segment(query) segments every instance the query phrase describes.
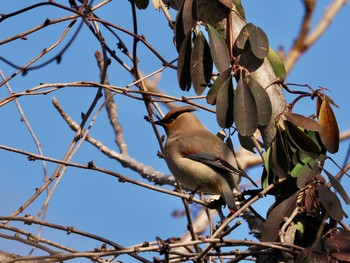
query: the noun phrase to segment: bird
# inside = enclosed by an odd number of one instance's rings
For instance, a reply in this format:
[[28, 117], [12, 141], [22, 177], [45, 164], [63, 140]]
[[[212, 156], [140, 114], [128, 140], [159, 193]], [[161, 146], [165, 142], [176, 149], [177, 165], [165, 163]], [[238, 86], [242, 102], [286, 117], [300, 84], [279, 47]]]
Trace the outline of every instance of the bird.
[[237, 211], [233, 190], [238, 187], [242, 176], [247, 178], [256, 185], [254, 181], [242, 170], [239, 167], [236, 159], [232, 151], [220, 138], [208, 131], [196, 116], [191, 113], [197, 109], [192, 106], [179, 106], [169, 111], [162, 119], [155, 122], [154, 123], [163, 127], [167, 135], [163, 155], [167, 165], [170, 171], [179, 182], [187, 188], [195, 192], [201, 192], [207, 194], [219, 194], [225, 202], [230, 210]]

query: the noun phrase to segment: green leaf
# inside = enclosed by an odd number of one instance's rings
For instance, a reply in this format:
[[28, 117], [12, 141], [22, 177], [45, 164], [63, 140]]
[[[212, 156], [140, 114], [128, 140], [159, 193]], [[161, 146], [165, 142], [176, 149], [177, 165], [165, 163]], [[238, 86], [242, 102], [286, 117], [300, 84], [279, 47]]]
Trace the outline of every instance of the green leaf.
[[177, 76], [179, 85], [182, 90], [187, 91], [190, 89], [191, 85], [191, 75], [190, 71], [191, 55], [191, 33], [189, 33], [184, 40], [179, 53], [177, 69]]
[[135, 3], [137, 8], [141, 10], [144, 9], [145, 9], [147, 8], [149, 4], [149, 0], [134, 0]]
[[195, 91], [197, 95], [201, 95], [208, 84], [210, 80], [212, 73], [213, 63], [210, 52], [209, 46], [201, 30], [196, 37], [192, 51], [191, 58], [191, 66], [190, 70], [192, 82], [194, 86]]
[[249, 41], [252, 49], [253, 54], [258, 58], [260, 59], [264, 59], [268, 54], [269, 50], [269, 44], [268, 39], [264, 31], [260, 28], [256, 26], [255, 26], [253, 30], [250, 33]]
[[270, 171], [270, 164], [269, 162], [271, 154], [271, 145], [266, 151], [264, 166], [268, 174]]
[[271, 65], [276, 76], [277, 77], [283, 80], [285, 80], [287, 74], [283, 63], [279, 55], [270, 47], [269, 50], [267, 57], [267, 58]]
[[295, 224], [297, 230], [303, 234], [305, 230], [304, 229], [304, 225], [301, 221], [297, 221]]
[[258, 120], [258, 124], [261, 126], [267, 126], [270, 122], [271, 117], [272, 113], [272, 108], [270, 99], [267, 93], [263, 87], [250, 75], [249, 74], [246, 80], [246, 81], [251, 90], [252, 93], [257, 107]]
[[304, 167], [309, 168], [304, 170], [311, 170], [310, 167], [306, 164], [311, 164], [311, 165], [315, 163], [313, 158], [312, 158], [308, 156], [302, 160], [302, 162], [297, 163], [294, 168], [293, 168], [291, 172], [291, 176], [296, 178], [297, 177], [301, 174], [302, 174]]
[[223, 128], [227, 128], [231, 127], [234, 121], [233, 111], [234, 95], [232, 80], [230, 76], [223, 82], [223, 83], [218, 92], [216, 102], [216, 115], [217, 121], [220, 127]]
[[230, 67], [230, 57], [228, 49], [224, 39], [223, 38], [216, 30], [215, 28], [208, 24], [206, 28], [207, 28], [209, 37], [209, 43], [211, 55], [213, 59], [213, 61], [218, 71], [221, 73]]
[[244, 79], [240, 77], [238, 83], [234, 100], [234, 118], [236, 123], [236, 127], [239, 133], [243, 136], [251, 136], [256, 130], [258, 126], [258, 118], [257, 107], [255, 102], [254, 97], [248, 85]]
[[313, 158], [316, 159], [318, 158], [320, 154], [320, 150], [316, 143], [305, 133], [289, 121], [285, 121], [285, 127], [290, 139], [294, 145], [296, 147], [304, 153]]
[[226, 80], [231, 79], [231, 68], [228, 68], [217, 77], [212, 86], [211, 86], [206, 98], [207, 103], [213, 105], [215, 105], [217, 97], [217, 95], [220, 89], [224, 84]]

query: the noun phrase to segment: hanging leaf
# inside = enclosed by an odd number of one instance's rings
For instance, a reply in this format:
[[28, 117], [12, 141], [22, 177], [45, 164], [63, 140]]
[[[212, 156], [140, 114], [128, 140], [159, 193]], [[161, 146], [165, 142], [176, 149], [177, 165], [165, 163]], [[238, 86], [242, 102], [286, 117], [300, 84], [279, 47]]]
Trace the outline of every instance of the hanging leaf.
[[319, 131], [320, 127], [318, 123], [312, 119], [308, 117], [303, 116], [299, 114], [288, 112], [284, 112], [284, 115], [287, 119], [289, 121], [294, 124], [294, 125], [308, 130], [315, 131]]
[[236, 127], [239, 133], [243, 136], [251, 136], [256, 130], [258, 126], [258, 118], [257, 107], [252, 93], [247, 83], [241, 77], [238, 82], [235, 96], [234, 101], [234, 118], [236, 123]]
[[218, 71], [221, 73], [230, 67], [230, 57], [228, 49], [224, 39], [223, 38], [216, 30], [215, 28], [208, 24], [206, 28], [207, 28], [209, 37], [209, 43], [211, 55], [213, 59], [213, 61]]
[[231, 77], [228, 77], [220, 88], [217, 95], [216, 104], [216, 115], [217, 121], [220, 127], [223, 128], [227, 128], [231, 127], [234, 121], [233, 110], [234, 96], [233, 85]]
[[316, 143], [307, 134], [302, 131], [297, 127], [290, 122], [285, 120], [284, 124], [289, 137], [294, 145], [295, 146], [304, 153], [311, 157], [315, 159], [317, 159], [320, 154], [320, 150]]
[[314, 160], [304, 165], [304, 166], [297, 177], [297, 187], [300, 189], [304, 188], [304, 187], [314, 179], [314, 177], [316, 177], [319, 172], [319, 168], [318, 163]]
[[252, 93], [257, 107], [258, 120], [258, 124], [261, 126], [267, 126], [270, 122], [271, 117], [272, 113], [272, 108], [269, 96], [263, 87], [250, 75], [246, 78], [246, 81], [251, 90]]
[[242, 50], [244, 50], [246, 46], [246, 44], [249, 44], [248, 40], [253, 29], [254, 29], [254, 25], [251, 23], [249, 23], [244, 26], [243, 27], [240, 32], [237, 38], [235, 43], [236, 47]]
[[286, 77], [286, 71], [283, 63], [280, 56], [270, 47], [269, 50], [267, 57], [267, 58], [270, 63], [277, 78], [279, 78], [284, 81]]
[[327, 99], [324, 99], [321, 104], [320, 107], [318, 117], [320, 128], [319, 133], [321, 140], [328, 152], [332, 153], [336, 153], [338, 151], [339, 147], [339, 130], [336, 118], [332, 109]]
[[295, 165], [291, 172], [291, 176], [296, 178], [297, 177], [302, 174], [304, 168], [308, 166], [309, 169], [305, 169], [304, 173], [305, 172], [306, 174], [306, 170], [311, 171], [312, 167], [315, 163], [315, 160], [312, 158], [308, 156], [307, 156], [300, 162]]
[[326, 173], [326, 174], [329, 180], [333, 187], [340, 195], [343, 199], [346, 204], [349, 205], [350, 205], [350, 201], [349, 197], [341, 184], [334, 176], [325, 169], [322, 170]]
[[318, 195], [319, 200], [322, 205], [327, 212], [329, 216], [337, 221], [341, 221], [344, 215], [344, 212], [341, 205], [340, 201], [336, 195], [327, 187], [324, 185], [317, 185]]
[[183, 42], [186, 36], [185, 31], [184, 33], [183, 18], [183, 10], [185, 1], [184, 0], [180, 8], [180, 9], [177, 14], [175, 22], [175, 40], [176, 48], [179, 54]]
[[238, 133], [238, 138], [241, 146], [245, 149], [252, 152], [252, 153], [256, 153], [255, 150], [256, 147], [252, 141], [251, 137], [249, 136], [243, 136]]
[[296, 204], [296, 201], [300, 191], [297, 191], [297, 192], [279, 204], [279, 205], [275, 206], [269, 214], [264, 224], [263, 230], [261, 234], [260, 240], [264, 242], [275, 242], [278, 237], [279, 232], [280, 230], [280, 226], [284, 219], [289, 217], [295, 208]]
[[186, 36], [192, 29], [196, 24], [198, 19], [198, 7], [197, 0], [186, 0], [184, 2], [182, 14], [183, 26], [183, 31]]
[[254, 26], [254, 28], [250, 33], [249, 42], [252, 49], [253, 54], [258, 58], [260, 59], [264, 59], [268, 54], [269, 50], [269, 44], [268, 39], [265, 33], [260, 27]]
[[180, 88], [184, 91], [188, 91], [190, 89], [191, 85], [190, 60], [191, 62], [191, 33], [189, 33], [186, 37], [182, 45], [179, 53], [177, 69], [177, 76]]
[[209, 46], [201, 30], [196, 37], [192, 51], [191, 56], [191, 65], [190, 72], [192, 81], [195, 91], [197, 95], [201, 95], [208, 84], [210, 80], [212, 74], [213, 62], [211, 57], [210, 50]]
[[147, 8], [149, 4], [149, 0], [134, 0], [135, 3], [137, 8], [141, 10], [144, 9], [145, 9]]
[[288, 173], [289, 173], [290, 167], [290, 163], [291, 163], [289, 154], [288, 149], [288, 145], [286, 141], [287, 140], [286, 136], [286, 132], [278, 128], [277, 130], [276, 137], [275, 141], [272, 146], [271, 155], [272, 164], [274, 171], [275, 175], [280, 179], [286, 178]]
[[212, 86], [211, 86], [206, 98], [207, 103], [215, 106], [217, 95], [220, 89], [224, 84], [226, 80], [231, 79], [231, 68], [229, 68], [223, 72], [217, 77]]

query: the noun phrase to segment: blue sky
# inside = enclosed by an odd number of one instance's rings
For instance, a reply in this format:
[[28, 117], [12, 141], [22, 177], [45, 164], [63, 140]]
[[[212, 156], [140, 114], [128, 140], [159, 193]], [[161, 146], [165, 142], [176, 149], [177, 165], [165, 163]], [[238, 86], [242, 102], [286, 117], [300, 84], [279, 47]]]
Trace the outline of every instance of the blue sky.
[[[186, 230], [186, 218], [172, 218], [173, 211], [183, 207], [180, 199], [151, 191], [137, 186], [119, 182], [110, 176], [95, 172], [69, 168], [54, 193], [50, 203], [46, 221], [70, 226], [105, 237], [126, 246], [154, 240], [156, 235], [165, 238], [182, 235]], [[308, 84], [314, 88], [321, 86], [333, 90], [329, 94], [340, 107], [334, 110], [341, 131], [349, 130], [350, 126], [348, 115], [350, 111], [348, 82], [346, 78], [349, 74], [350, 44], [350, 28], [349, 5], [346, 5], [336, 17], [328, 31], [297, 63], [286, 81], [295, 83]], [[90, 88], [66, 88], [44, 96], [28, 96], [18, 99], [41, 144], [44, 154], [54, 158], [62, 158], [74, 135], [53, 107], [51, 102], [53, 95], [70, 116], [79, 123], [81, 113], [87, 110], [96, 92]], [[13, 90], [17, 92], [32, 88], [42, 82], [49, 83], [67, 82], [84, 80], [99, 81], [99, 73], [94, 56], [94, 51], [100, 49], [99, 44], [85, 27], [72, 46], [64, 55], [60, 64], [53, 63], [42, 69], [28, 72], [24, 77], [20, 75], [9, 82]], [[43, 171], [40, 161], [28, 162], [26, 156], [0, 150], [0, 215], [9, 215], [29, 198], [42, 183]], [[298, 32], [303, 9], [300, 1], [254, 1], [242, 0], [248, 21], [260, 26], [267, 34], [271, 46], [276, 49], [281, 46], [288, 51]], [[158, 144], [150, 126], [143, 118], [146, 113], [143, 103], [120, 95], [114, 97], [119, 107], [119, 115], [131, 156], [145, 164], [165, 173], [169, 173], [164, 161], [157, 157]], [[18, 40], [0, 46], [0, 56], [10, 60], [18, 65], [23, 65], [32, 59], [42, 50], [55, 42], [68, 24], [62, 23], [45, 29], [41, 32], [28, 36], [28, 40]], [[177, 55], [172, 43], [173, 35], [162, 13], [155, 10], [150, 6], [146, 11], [138, 11], [139, 33], [169, 61], [173, 60]], [[36, 153], [36, 148], [13, 102], [0, 108], [0, 118], [3, 124], [0, 130], [0, 144]], [[52, 7], [46, 6], [0, 23], [0, 40], [29, 29], [43, 22], [47, 18], [53, 19], [70, 14]], [[118, 172], [138, 180], [140, 176], [104, 156], [88, 143], [84, 143], [72, 160], [84, 164], [92, 160], [99, 166]], [[132, 30], [130, 4], [125, 0], [117, 0], [98, 10], [97, 14], [106, 20]], [[56, 231], [45, 229], [42, 236], [81, 250], [89, 250], [102, 244], [97, 242]], [[90, 134], [115, 151], [114, 136], [104, 110], [98, 116]], [[178, 88], [175, 70], [168, 69], [163, 72], [158, 87], [169, 94], [177, 96], [193, 96], [194, 91], [185, 94]], [[161, 63], [140, 43], [139, 49], [140, 69], [148, 75], [161, 67]], [[108, 71], [111, 84], [121, 86], [129, 85], [134, 79], [113, 61]], [[0, 13], [8, 13], [39, 1], [3, 0]], [[29, 252], [29, 248], [0, 238], [0, 249], [21, 253]], [[215, 133], [219, 130], [214, 114], [201, 112], [197, 114], [211, 131]], [[315, 113], [315, 101], [304, 100], [295, 110], [305, 115]], [[44, 194], [24, 212], [35, 216], [46, 198]], [[343, 164], [349, 141], [341, 142], [339, 154], [332, 156], [339, 164]], [[319, 20], [330, 1], [318, 1], [313, 27]], [[16, 71], [0, 60], [0, 69], [6, 77]], [[260, 178], [261, 169], [253, 169], [247, 172], [255, 179]], [[121, 36], [131, 50], [132, 39], [121, 32]], [[247, 232], [243, 226], [233, 234], [235, 239]], [[259, 202], [259, 207], [269, 208], [271, 199]], [[0, 99], [7, 97], [9, 92], [3, 86], [0, 91]], [[52, 174], [57, 165], [47, 163], [48, 175]], [[345, 188], [350, 189], [349, 178], [344, 178], [342, 182]], [[117, 41], [106, 34], [106, 40], [111, 46]], [[62, 45], [48, 54], [47, 58], [52, 58]], [[329, 169], [333, 174], [337, 173], [337, 167], [330, 165]], [[36, 234], [35, 226], [25, 227]], [[344, 206], [344, 210], [350, 215], [350, 208]], [[294, 97], [287, 96], [289, 102]], [[68, 1], [55, 1], [64, 4]], [[22, 223], [13, 226], [23, 227]]]

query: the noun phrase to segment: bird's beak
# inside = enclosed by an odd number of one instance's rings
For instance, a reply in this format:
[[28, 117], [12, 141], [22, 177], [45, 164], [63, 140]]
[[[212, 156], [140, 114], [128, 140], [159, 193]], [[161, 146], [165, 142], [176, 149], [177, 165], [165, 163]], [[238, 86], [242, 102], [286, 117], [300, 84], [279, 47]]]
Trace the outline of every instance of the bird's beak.
[[162, 120], [157, 120], [159, 121], [155, 121], [154, 124], [157, 125], [164, 127], [164, 124]]

